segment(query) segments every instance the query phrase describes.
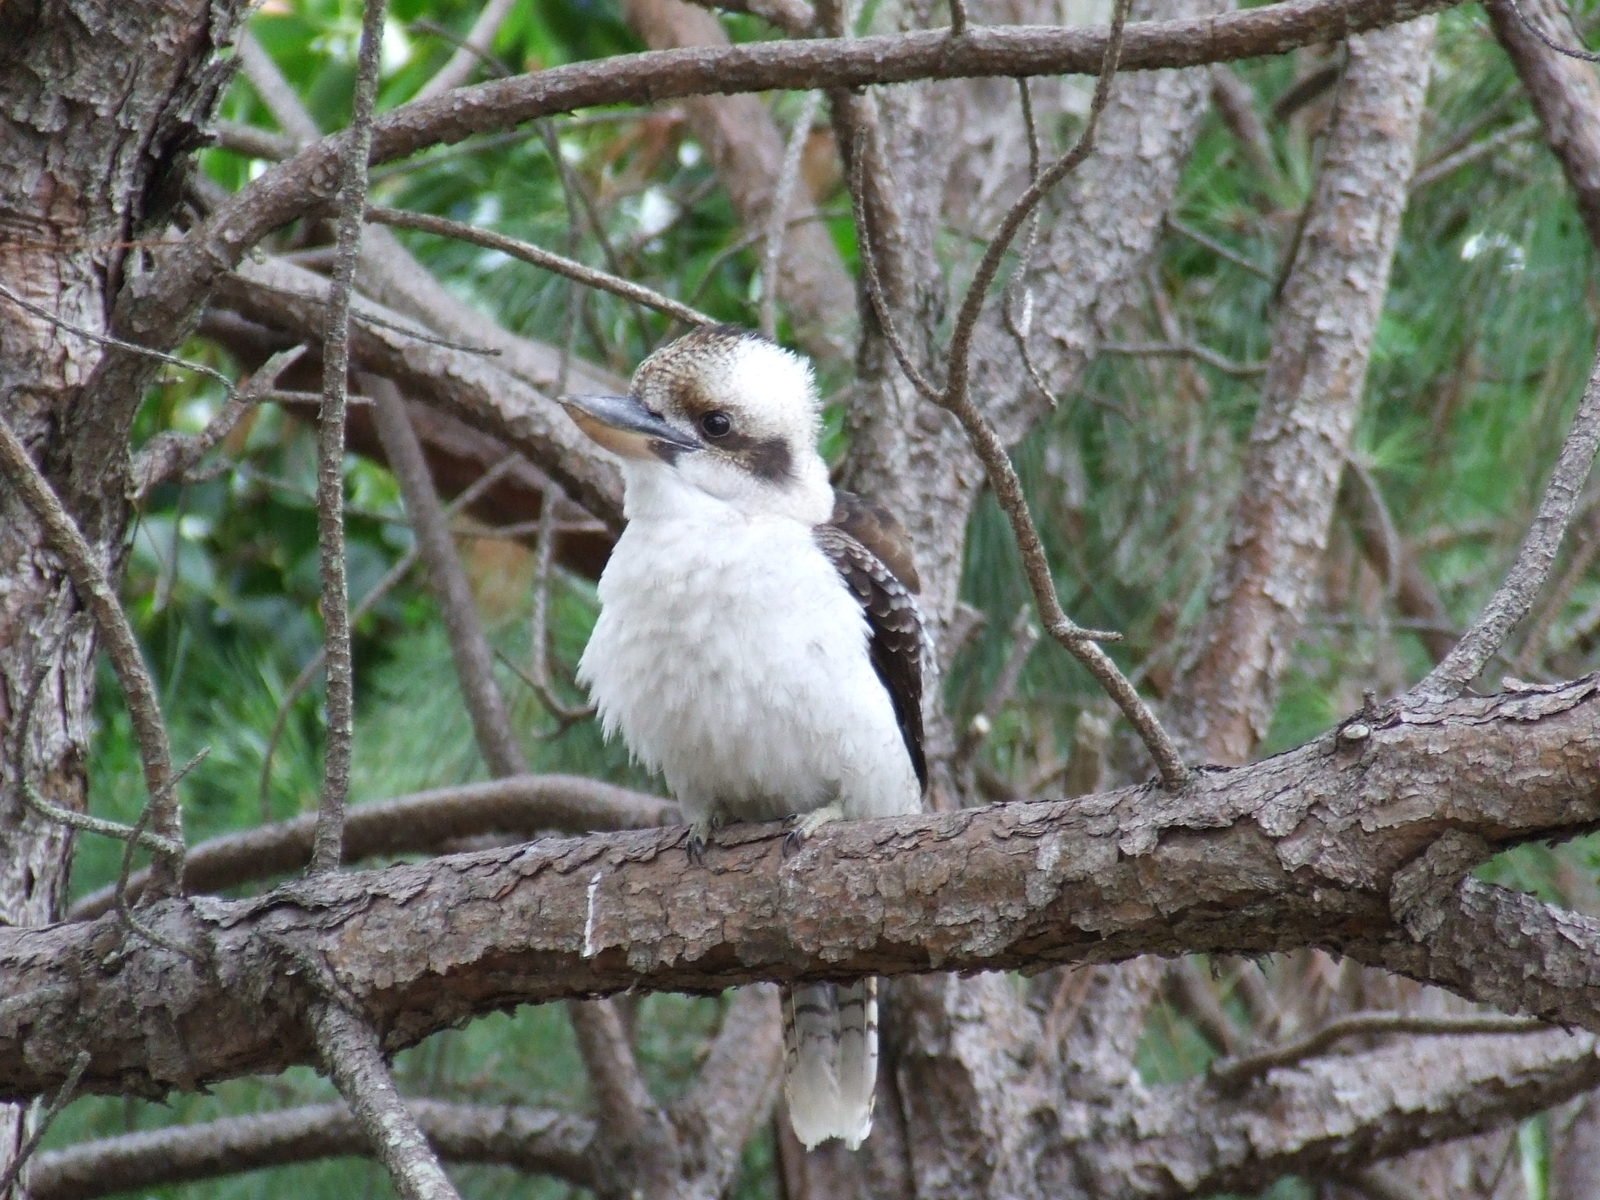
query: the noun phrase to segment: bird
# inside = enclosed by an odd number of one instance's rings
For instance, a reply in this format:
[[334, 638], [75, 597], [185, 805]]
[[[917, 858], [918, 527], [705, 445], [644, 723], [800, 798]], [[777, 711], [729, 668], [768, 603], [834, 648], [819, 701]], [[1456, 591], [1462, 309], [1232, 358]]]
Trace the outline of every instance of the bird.
[[[608, 739], [620, 734], [634, 759], [659, 774], [691, 823], [690, 855], [698, 859], [724, 822], [792, 820], [791, 841], [802, 841], [830, 820], [873, 818], [920, 812], [927, 781], [921, 709], [926, 641], [914, 559], [904, 530], [887, 510], [833, 486], [818, 446], [822, 405], [808, 360], [749, 329], [707, 325], [660, 347], [636, 368], [627, 396], [567, 396], [561, 400], [581, 431], [622, 460], [625, 526], [598, 581], [599, 615], [578, 667]], [[780, 988], [785, 1052], [785, 1094], [794, 1134], [809, 1149], [832, 1137], [857, 1150], [871, 1130], [878, 1058], [877, 979], [804, 983]]]

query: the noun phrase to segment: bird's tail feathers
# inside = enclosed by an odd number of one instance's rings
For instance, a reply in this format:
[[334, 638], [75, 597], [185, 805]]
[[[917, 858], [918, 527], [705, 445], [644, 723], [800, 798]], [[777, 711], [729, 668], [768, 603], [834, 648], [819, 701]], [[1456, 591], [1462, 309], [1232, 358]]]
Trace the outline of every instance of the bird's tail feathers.
[[806, 984], [784, 989], [781, 994], [785, 1051], [785, 1090], [791, 1122], [798, 1139], [809, 1149], [831, 1137], [841, 1138], [853, 1151], [863, 1142], [871, 1129], [878, 1060], [877, 979], [867, 978], [847, 984]]

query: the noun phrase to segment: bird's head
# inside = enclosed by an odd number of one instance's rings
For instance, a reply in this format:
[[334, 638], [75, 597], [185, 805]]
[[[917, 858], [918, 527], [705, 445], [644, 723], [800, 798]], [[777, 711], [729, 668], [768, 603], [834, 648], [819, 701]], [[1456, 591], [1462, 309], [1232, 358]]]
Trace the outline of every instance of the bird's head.
[[630, 517], [712, 501], [730, 505], [746, 514], [772, 513], [816, 523], [826, 520], [834, 504], [825, 465], [815, 447], [820, 425], [819, 402], [810, 366], [805, 360], [757, 333], [721, 325], [697, 330], [657, 350], [637, 368], [627, 397], [563, 397], [564, 406], [584, 433], [623, 460]]

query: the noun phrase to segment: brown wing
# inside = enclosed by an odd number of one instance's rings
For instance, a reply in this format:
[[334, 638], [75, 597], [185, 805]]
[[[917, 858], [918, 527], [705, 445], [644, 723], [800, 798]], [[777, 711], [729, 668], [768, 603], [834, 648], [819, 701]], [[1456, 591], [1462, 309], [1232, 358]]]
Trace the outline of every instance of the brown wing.
[[832, 521], [813, 530], [815, 538], [863, 609], [871, 634], [870, 651], [874, 668], [889, 694], [909, 756], [920, 784], [926, 789], [927, 771], [923, 749], [922, 698], [922, 661], [925, 637], [915, 595], [919, 583], [906, 534], [891, 513], [850, 493], [838, 491]]

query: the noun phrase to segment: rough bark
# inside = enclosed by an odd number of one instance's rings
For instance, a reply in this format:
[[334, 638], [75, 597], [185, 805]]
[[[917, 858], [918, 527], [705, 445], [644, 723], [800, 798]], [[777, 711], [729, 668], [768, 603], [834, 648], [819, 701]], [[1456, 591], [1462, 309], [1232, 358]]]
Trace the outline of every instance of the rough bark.
[[1600, 123], [1594, 115], [1600, 108], [1600, 80], [1592, 63], [1566, 56], [1551, 48], [1529, 27], [1529, 23], [1558, 44], [1579, 49], [1583, 44], [1568, 8], [1558, 0], [1492, 0], [1486, 6], [1496, 34], [1515, 65], [1544, 130], [1545, 139], [1560, 162], [1591, 240], [1600, 246]]
[[1364, 388], [1368, 358], [1385, 294], [1412, 168], [1428, 76], [1434, 23], [1431, 18], [1349, 40], [1349, 55], [1314, 197], [1274, 325], [1272, 351], [1227, 545], [1206, 618], [1193, 636], [1196, 652], [1182, 687], [1180, 724], [1192, 745], [1214, 762], [1246, 762], [1265, 735], [1304, 615], [1318, 590], [1330, 522]]
[[1073, 801], [1005, 806], [825, 829], [798, 856], [783, 857], [781, 828], [751, 827], [730, 837], [701, 872], [685, 870], [679, 831], [566, 839], [285, 886], [257, 901], [179, 900], [148, 906], [145, 919], [168, 940], [203, 952], [197, 961], [128, 937], [115, 918], [0, 936], [0, 1096], [34, 1095], [59, 1083], [80, 1048], [93, 1054], [83, 1087], [145, 1095], [308, 1059], [301, 1015], [310, 997], [295, 963], [319, 961], [395, 1050], [467, 1016], [520, 1003], [638, 988], [713, 991], [739, 983], [1116, 961], [1143, 953], [1264, 952], [1308, 945], [1338, 949], [1499, 1006], [1595, 1029], [1600, 924], [1470, 880], [1457, 887], [1461, 873], [1505, 845], [1581, 832], [1600, 824], [1600, 680], [1388, 714], [1251, 767], [1205, 773], [1177, 796], [1139, 787]]
[[[0, 283], [12, 294], [90, 333], [105, 333], [119, 288], [141, 268], [137, 240], [175, 199], [179, 168], [228, 73], [214, 55], [230, 38], [243, 4], [172, 0], [156, 4], [113, 7], [49, 1], [0, 9]], [[0, 925], [27, 928], [58, 916], [71, 846], [70, 831], [39, 817], [24, 801], [23, 780], [59, 808], [83, 809], [95, 641], [60, 562], [42, 549], [41, 533], [14, 491], [0, 489], [0, 741]], [[2, 296], [5, 350], [0, 359], [0, 415], [19, 435], [103, 562], [116, 565], [128, 513], [125, 496], [129, 429], [152, 365], [144, 361], [130, 375], [130, 386], [99, 404], [87, 403], [88, 388], [103, 347]], [[10, 1163], [24, 1135], [21, 1108], [0, 1105], [0, 1174]]]

